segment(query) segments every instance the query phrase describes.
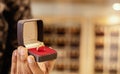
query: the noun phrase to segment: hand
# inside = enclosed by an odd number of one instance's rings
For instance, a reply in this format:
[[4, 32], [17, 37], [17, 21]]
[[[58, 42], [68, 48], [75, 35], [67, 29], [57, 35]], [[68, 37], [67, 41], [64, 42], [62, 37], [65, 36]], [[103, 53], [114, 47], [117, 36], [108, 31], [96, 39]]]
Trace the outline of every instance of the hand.
[[31, 55], [28, 56], [28, 51], [26, 50], [29, 50], [21, 46], [19, 46], [18, 49], [14, 50], [12, 56], [11, 74], [49, 74], [49, 73], [52, 69], [54, 65], [55, 61], [55, 60], [48, 61], [39, 63], [37, 62], [35, 62], [35, 60], [33, 56]]

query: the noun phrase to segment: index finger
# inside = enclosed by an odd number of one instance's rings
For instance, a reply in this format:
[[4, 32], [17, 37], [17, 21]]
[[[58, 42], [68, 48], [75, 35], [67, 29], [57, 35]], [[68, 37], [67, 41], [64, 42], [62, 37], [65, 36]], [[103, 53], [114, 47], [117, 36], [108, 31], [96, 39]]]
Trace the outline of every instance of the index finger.
[[12, 58], [11, 67], [11, 74], [16, 74], [17, 69], [16, 71], [17, 59], [17, 50], [14, 50], [12, 54]]

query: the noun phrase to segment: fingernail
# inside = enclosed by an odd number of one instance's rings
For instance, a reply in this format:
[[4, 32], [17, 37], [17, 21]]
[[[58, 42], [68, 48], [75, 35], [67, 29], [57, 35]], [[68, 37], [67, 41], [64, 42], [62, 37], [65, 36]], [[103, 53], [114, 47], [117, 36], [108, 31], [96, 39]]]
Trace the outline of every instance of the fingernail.
[[33, 63], [34, 61], [34, 60], [33, 56], [29, 56], [27, 60], [28, 60], [28, 63]]
[[18, 56], [17, 55], [16, 49], [13, 54], [14, 56]]
[[19, 47], [18, 50], [19, 54], [21, 55], [25, 55], [25, 49], [23, 47]]

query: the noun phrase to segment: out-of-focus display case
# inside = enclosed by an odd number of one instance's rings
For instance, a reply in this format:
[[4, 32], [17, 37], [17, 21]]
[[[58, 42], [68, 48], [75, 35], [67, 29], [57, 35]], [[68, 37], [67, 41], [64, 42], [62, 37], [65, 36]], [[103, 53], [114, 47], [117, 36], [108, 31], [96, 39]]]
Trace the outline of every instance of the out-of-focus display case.
[[79, 65], [80, 61], [79, 62], [80, 54], [80, 43], [81, 29], [81, 25], [80, 21], [77, 21], [72, 19], [72, 21], [68, 21], [72, 18], [67, 18], [63, 17], [65, 18], [64, 21], [63, 21], [59, 19], [57, 19], [58, 21], [55, 20], [51, 22], [51, 21], [48, 23], [49, 22], [45, 23], [44, 24], [44, 41], [45, 45], [53, 48], [57, 50], [58, 54], [58, 59], [57, 57], [56, 63], [54, 69], [51, 74], [57, 74], [55, 73], [60, 74], [79, 74], [80, 69]]
[[95, 42], [96, 40], [95, 45], [95, 74], [118, 74], [120, 73], [119, 70], [120, 69], [119, 62], [119, 58], [120, 52], [119, 54], [120, 49], [119, 51], [120, 36], [119, 33], [120, 35], [120, 26], [119, 24], [117, 25], [96, 25], [95, 28]]
[[[51, 74], [120, 74], [120, 45], [120, 29], [119, 31], [120, 25], [120, 21], [119, 23], [115, 23], [117, 19], [114, 17], [112, 18], [109, 16], [116, 15], [116, 12], [112, 9], [112, 5], [111, 5], [113, 1], [103, 0], [50, 0], [52, 1], [44, 0], [35, 0], [35, 1], [32, 5], [32, 12], [34, 16], [34, 17], [42, 19], [44, 22], [44, 42], [46, 46], [49, 46], [57, 50], [58, 54], [58, 58], [57, 58], [55, 66]], [[116, 16], [119, 17], [119, 15]]]

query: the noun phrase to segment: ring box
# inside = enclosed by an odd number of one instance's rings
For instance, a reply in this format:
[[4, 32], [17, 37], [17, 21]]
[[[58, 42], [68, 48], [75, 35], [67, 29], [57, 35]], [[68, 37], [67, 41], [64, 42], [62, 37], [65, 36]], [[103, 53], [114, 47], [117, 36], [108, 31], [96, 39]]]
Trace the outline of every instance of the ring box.
[[27, 48], [28, 50], [28, 52], [29, 54], [34, 56], [37, 62], [41, 62], [51, 60], [53, 60], [57, 58], [57, 52], [53, 49], [49, 47], [46, 47], [43, 42], [43, 22], [42, 20], [34, 19], [29, 19], [25, 20], [22, 20], [18, 21], [17, 28], [17, 32], [18, 44], [19, 46], [23, 46]]

